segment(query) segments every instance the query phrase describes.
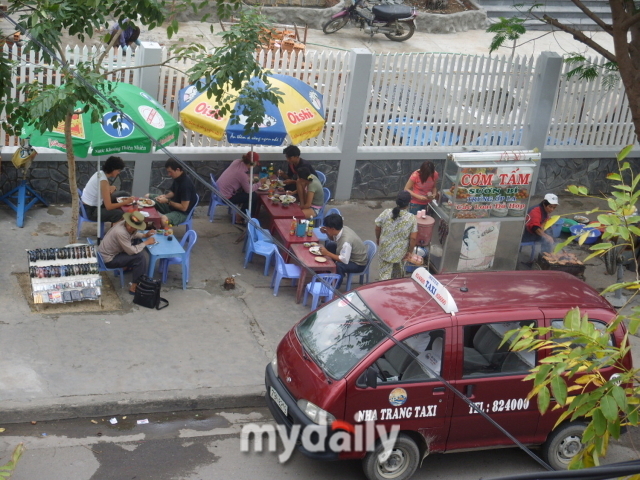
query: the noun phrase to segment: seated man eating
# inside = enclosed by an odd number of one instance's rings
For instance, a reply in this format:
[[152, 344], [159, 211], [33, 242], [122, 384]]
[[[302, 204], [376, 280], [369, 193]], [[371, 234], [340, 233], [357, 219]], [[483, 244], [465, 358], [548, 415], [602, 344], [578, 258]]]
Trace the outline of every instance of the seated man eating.
[[178, 225], [186, 221], [189, 214], [194, 207], [197, 200], [195, 187], [190, 178], [186, 175], [178, 162], [172, 159], [168, 159], [165, 164], [166, 171], [173, 180], [169, 193], [159, 195], [147, 195], [156, 202], [155, 208], [162, 214], [161, 217], [163, 228], [167, 229], [172, 225]]
[[[107, 233], [98, 247], [99, 252], [107, 268], [121, 268], [132, 269], [132, 280], [129, 291], [133, 296], [141, 276], [147, 273], [147, 258], [143, 251], [146, 245], [151, 245], [157, 242], [153, 237], [155, 230], [151, 230], [145, 234], [139, 231], [146, 229], [145, 218], [141, 212], [134, 211], [123, 215], [124, 222], [116, 223]], [[145, 241], [140, 242], [144, 237]]]
[[337, 272], [341, 277], [336, 287], [338, 290], [341, 285], [343, 275], [351, 273], [360, 273], [365, 270], [368, 259], [368, 251], [366, 246], [357, 234], [351, 229], [343, 225], [343, 220], [341, 216], [337, 214], [332, 214], [325, 217], [321, 229], [330, 239], [325, 242], [326, 247], [320, 247], [321, 254], [330, 258], [336, 262]]

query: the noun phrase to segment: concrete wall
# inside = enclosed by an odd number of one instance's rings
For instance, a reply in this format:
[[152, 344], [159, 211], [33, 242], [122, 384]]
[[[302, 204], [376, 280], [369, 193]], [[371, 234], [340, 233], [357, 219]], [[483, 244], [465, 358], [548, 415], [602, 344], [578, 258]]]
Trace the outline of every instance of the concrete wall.
[[[607, 193], [611, 191], [611, 182], [607, 181], [606, 175], [618, 169], [614, 158], [585, 158], [551, 159], [547, 158], [542, 161], [536, 185], [536, 193], [549, 192], [562, 193], [569, 184], [588, 186], [591, 194]], [[392, 199], [405, 185], [411, 173], [419, 168], [424, 160], [407, 159], [403, 160], [365, 160], [357, 161], [351, 193], [351, 199]], [[30, 182], [34, 189], [43, 195], [46, 200], [52, 203], [70, 203], [67, 179], [67, 167], [65, 161], [34, 162], [31, 172]], [[166, 175], [163, 161], [153, 161], [151, 170], [150, 193], [161, 193], [167, 190], [173, 181]], [[217, 179], [230, 162], [226, 161], [190, 161], [185, 162], [207, 181], [211, 172]], [[7, 193], [20, 182], [16, 171], [11, 162], [1, 162], [0, 193]], [[339, 161], [311, 161], [313, 166], [327, 175], [326, 187], [335, 192], [339, 165]], [[82, 189], [95, 170], [95, 161], [78, 160], [78, 184]], [[126, 162], [126, 167], [119, 177], [120, 188], [126, 191], [132, 191], [133, 171], [133, 162]], [[197, 183], [197, 190], [201, 197], [201, 202], [206, 205], [209, 200], [208, 190], [202, 185]], [[444, 159], [432, 159], [436, 165], [437, 170], [441, 175], [444, 165]], [[274, 162], [275, 168], [285, 168], [285, 162]]]

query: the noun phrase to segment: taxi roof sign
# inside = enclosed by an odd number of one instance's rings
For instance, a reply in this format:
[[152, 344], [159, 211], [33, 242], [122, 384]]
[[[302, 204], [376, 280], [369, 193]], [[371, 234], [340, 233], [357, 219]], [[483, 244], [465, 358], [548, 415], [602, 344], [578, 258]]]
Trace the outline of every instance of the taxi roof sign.
[[456, 313], [458, 310], [457, 306], [453, 298], [445, 286], [438, 281], [434, 276], [430, 274], [426, 268], [422, 267], [416, 269], [411, 276], [412, 279], [427, 291], [432, 298], [441, 306], [445, 313]]

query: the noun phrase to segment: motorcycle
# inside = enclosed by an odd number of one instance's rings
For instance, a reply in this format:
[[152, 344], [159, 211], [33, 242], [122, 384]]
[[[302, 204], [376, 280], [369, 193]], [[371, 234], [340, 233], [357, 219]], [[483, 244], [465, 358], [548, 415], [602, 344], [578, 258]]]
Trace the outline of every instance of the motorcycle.
[[350, 21], [372, 36], [377, 33], [382, 33], [391, 40], [400, 42], [407, 40], [412, 37], [415, 31], [414, 19], [417, 15], [417, 10], [413, 7], [391, 3], [373, 5], [372, 9], [366, 4], [366, 0], [356, 0], [350, 5], [345, 7], [339, 12], [333, 15], [330, 20], [323, 25], [323, 33], [328, 34], [335, 33], [346, 25]]

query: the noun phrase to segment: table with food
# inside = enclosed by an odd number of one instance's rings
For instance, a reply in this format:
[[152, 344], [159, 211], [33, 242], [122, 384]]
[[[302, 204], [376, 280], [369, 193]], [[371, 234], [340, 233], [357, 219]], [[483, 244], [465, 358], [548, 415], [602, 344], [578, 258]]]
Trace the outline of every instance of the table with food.
[[320, 246], [315, 242], [307, 242], [300, 244], [292, 244], [291, 250], [302, 267], [297, 287], [296, 296], [296, 303], [300, 303], [307, 283], [307, 269], [311, 269], [316, 273], [336, 273], [336, 265], [333, 260], [322, 255], [320, 251]]
[[[120, 207], [124, 212], [131, 212], [137, 210], [141, 211], [144, 216], [145, 216], [147, 224], [152, 226], [157, 229], [162, 228], [161, 217], [160, 213], [154, 208], [155, 204], [155, 201], [144, 197], [140, 198], [135, 197], [135, 202], [129, 205], [124, 205]], [[123, 201], [125, 197], [119, 197], [116, 199], [119, 203]]]
[[[302, 243], [306, 245], [312, 246], [311, 243], [318, 246], [319, 238], [313, 233], [313, 229], [306, 228], [304, 233], [300, 235], [301, 231], [297, 231], [298, 222], [294, 219], [274, 219], [273, 234], [283, 245], [286, 249], [290, 249], [291, 245]], [[287, 262], [289, 257], [287, 252], [283, 252], [283, 257]]]
[[274, 193], [273, 195], [259, 196], [259, 200], [265, 208], [269, 216], [268, 229], [273, 232], [274, 230], [274, 221], [277, 219], [281, 219], [304, 218], [304, 214], [299, 205], [295, 202], [297, 201], [295, 197], [291, 195]]

